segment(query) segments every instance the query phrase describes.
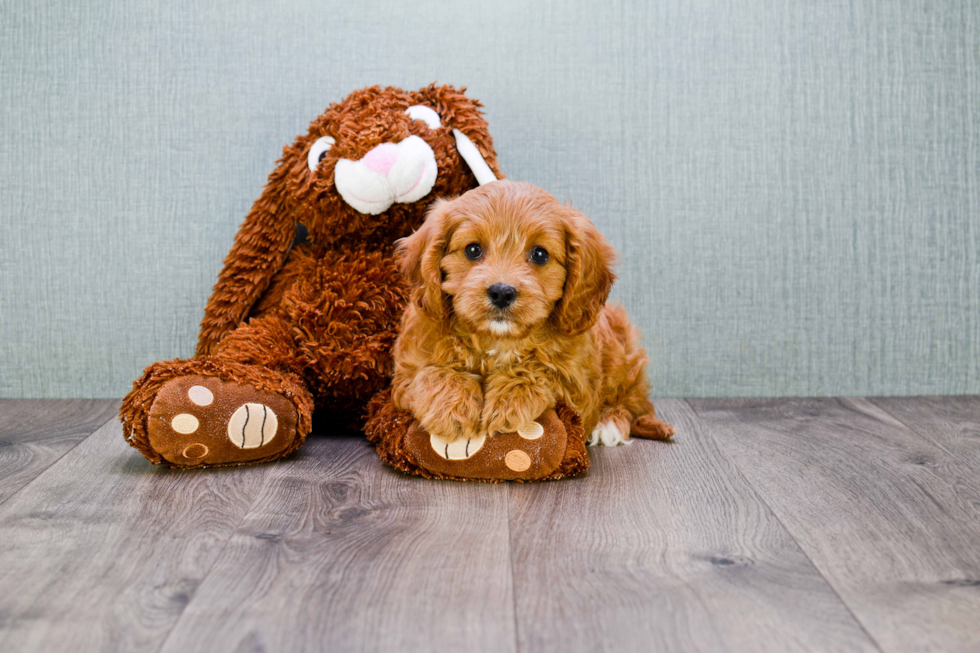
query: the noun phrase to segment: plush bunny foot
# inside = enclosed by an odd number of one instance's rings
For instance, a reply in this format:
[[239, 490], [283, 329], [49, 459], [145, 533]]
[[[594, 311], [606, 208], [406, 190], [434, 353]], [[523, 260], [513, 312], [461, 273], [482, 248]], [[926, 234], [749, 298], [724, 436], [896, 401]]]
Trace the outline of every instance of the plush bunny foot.
[[581, 422], [574, 410], [563, 404], [548, 410], [535, 420], [524, 425], [516, 432], [449, 441], [424, 431], [406, 411], [398, 411], [391, 402], [389, 390], [372, 399], [366, 431], [370, 440], [376, 443], [379, 455], [385, 463], [404, 472], [432, 478], [490, 481], [535, 481], [557, 479], [581, 474], [588, 470], [588, 456], [585, 449]]
[[192, 375], [174, 378], [163, 385], [152, 404], [148, 415], [147, 430], [149, 446], [173, 466], [189, 467], [242, 464], [262, 461], [277, 457], [297, 443], [297, 411], [289, 400], [279, 394], [257, 390], [249, 385], [223, 381], [217, 378]]
[[183, 468], [236, 465], [270, 461], [292, 452], [301, 445], [310, 429], [312, 399], [297, 377], [261, 367], [204, 357], [196, 359], [165, 361], [151, 365], [124, 400], [120, 413], [127, 441], [154, 463]]

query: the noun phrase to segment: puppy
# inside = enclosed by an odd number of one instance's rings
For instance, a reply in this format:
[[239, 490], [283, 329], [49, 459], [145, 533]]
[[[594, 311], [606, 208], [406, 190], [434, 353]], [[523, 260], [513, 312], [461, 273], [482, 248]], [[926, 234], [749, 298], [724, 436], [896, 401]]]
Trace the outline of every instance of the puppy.
[[400, 266], [414, 290], [394, 347], [393, 399], [397, 407], [410, 411], [424, 430], [450, 440], [516, 431], [562, 399], [580, 413], [590, 444], [617, 445], [633, 436], [662, 439], [671, 437], [673, 428], [655, 417], [645, 372], [647, 354], [638, 344], [639, 335], [621, 306], [605, 306], [615, 276], [610, 268], [615, 252], [587, 218], [531, 184], [497, 180], [450, 201], [436, 201], [420, 230], [396, 243]]

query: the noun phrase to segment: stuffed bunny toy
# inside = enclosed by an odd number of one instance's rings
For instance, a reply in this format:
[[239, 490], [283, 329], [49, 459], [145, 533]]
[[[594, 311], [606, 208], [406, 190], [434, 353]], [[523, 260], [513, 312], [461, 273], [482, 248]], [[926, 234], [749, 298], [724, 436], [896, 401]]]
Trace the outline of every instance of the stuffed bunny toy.
[[283, 153], [264, 190], [242, 223], [205, 310], [195, 357], [151, 364], [122, 403], [121, 414], [126, 440], [154, 463], [175, 467], [209, 467], [272, 461], [298, 449], [310, 431], [314, 409], [336, 427], [363, 427], [368, 401], [390, 383], [391, 351], [409, 291], [395, 260], [395, 242], [420, 226], [433, 199], [458, 195], [501, 176], [481, 104], [454, 87], [431, 85], [416, 92], [375, 86], [356, 91], [327, 109]]

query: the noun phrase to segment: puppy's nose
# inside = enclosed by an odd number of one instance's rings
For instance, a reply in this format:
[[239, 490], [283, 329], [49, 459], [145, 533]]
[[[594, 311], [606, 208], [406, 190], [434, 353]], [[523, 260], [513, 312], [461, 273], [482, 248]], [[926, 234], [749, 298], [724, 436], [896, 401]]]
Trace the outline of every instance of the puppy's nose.
[[489, 287], [487, 291], [488, 296], [492, 304], [499, 309], [505, 309], [514, 302], [517, 296], [517, 290], [513, 287], [509, 285], [501, 283], [497, 283]]

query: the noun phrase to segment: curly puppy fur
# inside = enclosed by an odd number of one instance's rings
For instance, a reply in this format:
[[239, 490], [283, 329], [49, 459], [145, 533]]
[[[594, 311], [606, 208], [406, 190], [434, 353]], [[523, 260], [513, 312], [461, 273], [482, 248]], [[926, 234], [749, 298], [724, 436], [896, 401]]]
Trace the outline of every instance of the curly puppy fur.
[[[639, 335], [621, 306], [605, 306], [615, 276], [610, 268], [615, 252], [585, 216], [557, 201], [552, 195], [530, 184], [499, 181], [471, 191], [454, 200], [436, 202], [419, 232], [397, 243], [402, 270], [413, 286], [412, 300], [405, 312], [394, 352], [393, 400], [398, 408], [410, 411], [427, 431], [449, 438], [512, 432], [562, 400], [579, 412], [591, 443], [616, 445], [632, 436], [666, 439], [674, 429], [656, 418], [645, 373], [646, 353], [638, 344]], [[509, 286], [517, 296], [503, 308], [492, 302], [492, 287]], [[547, 253], [546, 261], [533, 254], [538, 247]]]
[[[342, 426], [360, 427], [369, 398], [389, 383], [392, 366], [391, 353], [398, 325], [409, 293], [395, 263], [394, 242], [421, 225], [432, 198], [457, 195], [477, 186], [474, 175], [457, 150], [453, 128], [467, 134], [498, 178], [500, 174], [493, 145], [479, 102], [464, 95], [465, 89], [432, 85], [417, 91], [375, 87], [360, 90], [331, 106], [285, 149], [263, 192], [242, 223], [205, 310], [195, 359], [157, 362], [135, 384], [120, 410], [127, 440], [153, 462], [167, 464], [147, 445], [147, 415], [160, 385], [167, 380], [185, 374], [203, 374], [279, 392], [291, 400], [299, 413], [300, 443], [310, 429], [312, 409], [325, 410]], [[429, 194], [414, 202], [393, 204], [378, 216], [360, 213], [343, 200], [335, 184], [335, 167], [340, 159], [359, 160], [379, 144], [400, 142], [411, 136], [422, 137], [434, 154], [439, 174]], [[439, 115], [442, 124], [435, 129], [405, 113], [413, 105], [426, 105]], [[312, 144], [325, 135], [336, 140], [312, 171], [307, 160]], [[294, 242], [301, 224], [309, 234], [303, 242]]]

